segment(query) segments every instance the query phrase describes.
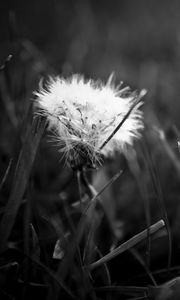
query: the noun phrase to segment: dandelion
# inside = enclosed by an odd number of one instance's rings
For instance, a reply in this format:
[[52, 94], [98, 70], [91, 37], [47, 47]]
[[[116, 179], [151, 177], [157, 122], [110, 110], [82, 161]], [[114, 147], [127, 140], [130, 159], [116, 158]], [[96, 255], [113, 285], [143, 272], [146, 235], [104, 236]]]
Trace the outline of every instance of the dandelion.
[[134, 139], [139, 138], [143, 128], [142, 111], [139, 109], [142, 104], [141, 98], [145, 95], [145, 90], [142, 90], [140, 94], [130, 91], [129, 87], [121, 89], [121, 85], [115, 86], [113, 79], [113, 75], [111, 75], [105, 84], [101, 81], [85, 80], [83, 76], [76, 74], [66, 79], [62, 77], [50, 78], [45, 88], [40, 87], [38, 92], [35, 92], [36, 97], [36, 101], [42, 115], [47, 117], [49, 127], [53, 132], [60, 147], [60, 151], [64, 152], [68, 161], [72, 167], [79, 168], [83, 166], [94, 167], [101, 163], [102, 157], [108, 157], [112, 155], [117, 151], [125, 153], [128, 145], [133, 145]]

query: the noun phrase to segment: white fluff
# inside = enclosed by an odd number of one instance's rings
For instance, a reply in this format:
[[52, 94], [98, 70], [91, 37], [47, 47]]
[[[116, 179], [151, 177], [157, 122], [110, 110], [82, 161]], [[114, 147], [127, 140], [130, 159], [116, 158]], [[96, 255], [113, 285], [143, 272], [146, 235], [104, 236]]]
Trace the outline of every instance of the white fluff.
[[[85, 80], [83, 76], [76, 74], [66, 79], [62, 77], [51, 78], [44, 90], [41, 86], [38, 92], [35, 92], [38, 105], [43, 115], [47, 117], [49, 123], [49, 127], [54, 131], [57, 140], [60, 144], [61, 150], [65, 152], [68, 160], [74, 160], [75, 165], [80, 164], [82, 157], [87, 156], [87, 160], [91, 165], [96, 164], [99, 160], [101, 153], [106, 157], [113, 154], [116, 151], [125, 151], [127, 144], [132, 145], [134, 138], [140, 138], [140, 132], [143, 128], [142, 113], [139, 108], [142, 103], [137, 104], [126, 120], [117, 132], [105, 146], [100, 151], [100, 147], [122, 120], [132, 106], [138, 95], [129, 91], [128, 87], [124, 93], [124, 89], [120, 89], [120, 85], [116, 87], [113, 83], [113, 78], [112, 74], [105, 85], [102, 81]], [[144, 90], [140, 93], [145, 94]]]

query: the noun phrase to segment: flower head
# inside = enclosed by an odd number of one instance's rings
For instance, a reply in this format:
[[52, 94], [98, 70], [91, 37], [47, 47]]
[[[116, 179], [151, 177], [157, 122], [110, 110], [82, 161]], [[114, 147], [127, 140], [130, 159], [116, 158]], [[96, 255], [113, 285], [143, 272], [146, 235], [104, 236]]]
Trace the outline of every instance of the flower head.
[[101, 81], [85, 80], [83, 76], [75, 74], [66, 79], [61, 77], [51, 78], [44, 89], [40, 87], [39, 91], [34, 93], [37, 97], [37, 102], [42, 114], [47, 117], [50, 129], [52, 129], [55, 134], [60, 146], [60, 150], [64, 152], [69, 162], [76, 167], [87, 165], [92, 166], [96, 165], [100, 162], [102, 155], [106, 157], [110, 156], [116, 151], [124, 152], [127, 145], [132, 145], [134, 138], [140, 138], [140, 131], [143, 127], [142, 114], [140, 107], [142, 103], [140, 100], [145, 93], [144, 89], [140, 94], [130, 92], [129, 88], [120, 89], [121, 85], [117, 86], [113, 83], [113, 76], [111, 75], [105, 84]]

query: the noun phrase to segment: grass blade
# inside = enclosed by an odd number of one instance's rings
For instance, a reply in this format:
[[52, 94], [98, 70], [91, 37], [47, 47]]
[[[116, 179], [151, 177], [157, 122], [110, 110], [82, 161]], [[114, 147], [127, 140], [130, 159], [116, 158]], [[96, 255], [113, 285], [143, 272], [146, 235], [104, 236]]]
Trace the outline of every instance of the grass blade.
[[165, 223], [168, 235], [168, 244], [169, 248], [168, 259], [168, 265], [167, 267], [169, 271], [171, 267], [172, 253], [172, 237], [171, 230], [169, 222], [168, 216], [164, 202], [162, 190], [160, 180], [157, 169], [154, 162], [152, 157], [149, 151], [148, 150], [148, 144], [146, 139], [144, 139], [145, 141], [146, 154], [146, 158], [148, 162], [149, 170], [151, 176], [154, 189], [155, 193], [156, 193], [157, 199], [159, 203], [160, 208], [162, 212], [163, 218], [165, 221]]
[[108, 291], [119, 292], [124, 294], [133, 293], [133, 294], [138, 293], [146, 293], [148, 292], [148, 288], [146, 287], [127, 286], [115, 286], [111, 285], [113, 286], [108, 286], [98, 287], [94, 289], [97, 291]]
[[33, 123], [27, 135], [21, 150], [16, 167], [10, 197], [0, 224], [0, 234], [1, 238], [0, 251], [1, 252], [6, 248], [6, 244], [14, 224], [16, 216], [28, 183], [29, 178], [35, 158], [38, 147], [45, 128], [46, 123], [44, 119], [39, 121], [38, 117]]
[[[130, 249], [142, 241], [147, 238], [148, 231], [147, 229], [134, 236], [130, 239], [124, 243], [122, 244], [111, 252], [104, 256], [104, 257], [93, 263], [88, 266], [87, 265], [88, 269], [92, 270], [100, 266], [110, 260], [114, 258], [120, 254]], [[150, 226], [149, 230], [149, 234], [152, 235], [163, 228], [164, 226], [165, 228], [165, 224], [163, 220], [161, 220], [159, 221], [151, 226]]]
[[0, 184], [0, 191], [2, 189], [4, 185], [9, 174], [10, 168], [11, 170], [12, 163], [12, 159], [10, 159], [9, 163], [4, 175]]
[[146, 94], [146, 90], [142, 90], [140, 94], [136, 96], [136, 100], [132, 105], [129, 110], [123, 118], [119, 124], [113, 131], [110, 135], [103, 143], [100, 147], [100, 150], [102, 150], [111, 139], [121, 127], [130, 115], [134, 108], [142, 101], [142, 97]]
[[90, 210], [90, 215], [92, 212], [94, 207], [95, 207], [98, 197], [114, 182], [120, 177], [123, 171], [121, 169], [121, 171], [114, 175], [100, 191], [93, 197], [84, 210], [80, 219], [77, 225], [76, 234], [73, 239], [69, 248], [68, 252], [66, 253], [66, 257], [62, 263], [58, 271], [58, 274], [61, 274], [62, 277], [65, 278], [68, 272], [72, 262], [76, 249], [77, 246], [80, 242], [85, 230], [86, 226], [87, 216]]

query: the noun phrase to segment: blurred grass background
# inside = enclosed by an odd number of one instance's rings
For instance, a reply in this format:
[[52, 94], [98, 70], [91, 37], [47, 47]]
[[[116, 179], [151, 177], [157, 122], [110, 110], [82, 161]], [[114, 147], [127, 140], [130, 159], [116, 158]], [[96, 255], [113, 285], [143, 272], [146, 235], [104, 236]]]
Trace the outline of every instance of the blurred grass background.
[[[115, 183], [103, 196], [105, 208], [111, 221], [119, 225], [118, 231], [119, 237], [122, 241], [146, 227], [144, 205], [139, 185], [144, 185], [152, 222], [162, 217], [162, 209], [159, 205], [158, 198], [163, 198], [172, 230], [174, 248], [173, 257], [174, 264], [179, 263], [180, 221], [180, 207], [179, 203], [180, 191], [180, 165], [178, 144], [180, 123], [179, 115], [180, 107], [180, 4], [179, 0], [153, 0], [149, 1], [139, 0], [114, 0], [110, 1], [80, 0], [75, 1], [71, 0], [52, 1], [38, 0], [20, 1], [5, 1], [0, 3], [0, 60], [1, 66], [9, 54], [13, 55], [4, 71], [0, 73], [0, 177], [1, 181], [9, 164], [13, 157], [11, 169], [1, 192], [1, 208], [6, 202], [12, 185], [13, 167], [17, 159], [25, 134], [22, 124], [33, 98], [32, 91], [37, 89], [40, 78], [49, 75], [59, 74], [67, 76], [72, 73], [83, 73], [87, 78], [102, 79], [106, 81], [113, 70], [116, 76], [116, 82], [122, 81], [134, 89], [146, 88], [148, 92], [143, 109], [145, 114], [146, 129], [144, 133], [144, 137], [149, 154], [146, 153], [143, 159], [143, 142], [136, 145], [138, 160], [140, 165], [141, 177], [137, 179], [125, 158], [119, 155], [113, 160], [107, 162], [98, 172], [93, 172], [93, 181], [98, 190], [121, 168], [126, 170], [120, 182]], [[39, 210], [41, 214], [53, 218], [57, 215], [63, 198], [70, 203], [78, 200], [77, 179], [70, 169], [66, 168], [57, 149], [48, 142], [49, 138], [47, 133], [43, 138], [34, 166], [31, 176], [31, 204], [34, 210]], [[163, 241], [155, 250], [156, 261], [162, 256], [162, 267], [167, 266], [167, 241]], [[152, 178], [148, 162], [148, 154], [154, 164], [153, 171], [157, 173], [155, 180], [159, 180], [160, 186], [157, 192], [153, 186]], [[29, 197], [28, 192], [23, 198]], [[162, 137], [163, 132], [167, 138]]]

